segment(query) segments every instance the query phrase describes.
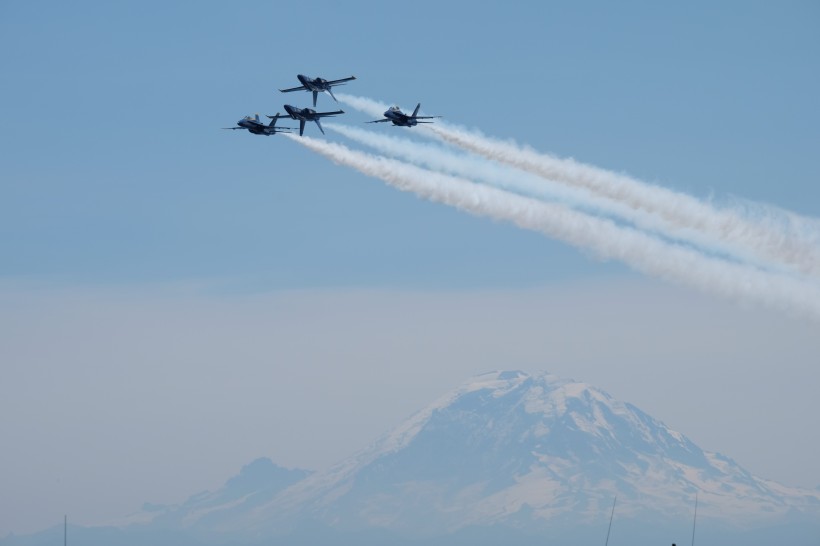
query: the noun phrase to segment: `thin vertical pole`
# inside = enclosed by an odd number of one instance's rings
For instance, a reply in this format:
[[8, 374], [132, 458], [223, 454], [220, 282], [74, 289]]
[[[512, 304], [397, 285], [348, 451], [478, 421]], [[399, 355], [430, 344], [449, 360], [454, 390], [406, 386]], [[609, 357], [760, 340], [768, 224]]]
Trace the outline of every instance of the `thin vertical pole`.
[[695, 508], [694, 513], [693, 524], [692, 543], [691, 541], [692, 546], [694, 546], [695, 535], [696, 521], [697, 515], [698, 499], [698, 495], [696, 492], [696, 497]]
[[610, 535], [611, 528], [614, 515], [615, 504], [617, 499], [617, 496], [614, 497], [613, 504], [609, 525], [605, 543], [605, 546], [608, 546], [608, 542]]

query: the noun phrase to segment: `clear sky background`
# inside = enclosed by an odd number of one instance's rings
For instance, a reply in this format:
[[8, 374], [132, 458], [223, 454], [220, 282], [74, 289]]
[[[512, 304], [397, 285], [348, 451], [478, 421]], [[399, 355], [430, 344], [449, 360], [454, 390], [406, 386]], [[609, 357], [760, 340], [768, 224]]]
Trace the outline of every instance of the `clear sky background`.
[[[221, 483], [259, 455], [291, 467], [320, 469], [341, 460], [469, 376], [492, 369], [546, 370], [594, 384], [652, 414], [705, 448], [729, 455], [755, 474], [799, 487], [820, 487], [817, 391], [820, 386], [820, 325], [660, 283], [538, 235], [429, 203], [333, 164], [286, 139], [219, 130], [248, 113], [274, 114], [285, 102], [308, 106], [309, 94], [283, 95], [276, 89], [297, 85], [297, 72], [332, 78], [358, 76], [344, 91], [447, 116], [447, 120], [720, 202], [737, 196], [820, 217], [820, 32], [818, 2], [700, 2], [677, 4], [650, 2], [308, 2], [36, 2], [4, 0], [0, 13], [0, 534], [31, 532], [61, 521], [64, 512], [77, 523], [98, 523], [136, 511], [143, 502], [171, 503]], [[338, 121], [357, 125], [369, 118], [351, 111]], [[324, 95], [319, 108], [337, 106]], [[403, 129], [376, 126], [390, 135]]]

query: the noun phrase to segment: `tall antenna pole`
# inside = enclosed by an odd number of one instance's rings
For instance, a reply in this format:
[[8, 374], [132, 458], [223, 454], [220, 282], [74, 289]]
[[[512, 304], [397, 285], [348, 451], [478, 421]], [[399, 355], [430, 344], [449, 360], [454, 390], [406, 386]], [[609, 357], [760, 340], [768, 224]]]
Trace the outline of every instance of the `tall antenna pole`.
[[693, 524], [692, 543], [691, 541], [692, 546], [694, 546], [695, 534], [696, 523], [697, 513], [698, 499], [698, 495], [696, 491], [696, 497], [695, 508], [694, 513]]
[[616, 495], [613, 501], [613, 505], [607, 534], [605, 544], [605, 546], [608, 546], [608, 542], [610, 535], [611, 528], [614, 515], [615, 504], [617, 499], [617, 495]]

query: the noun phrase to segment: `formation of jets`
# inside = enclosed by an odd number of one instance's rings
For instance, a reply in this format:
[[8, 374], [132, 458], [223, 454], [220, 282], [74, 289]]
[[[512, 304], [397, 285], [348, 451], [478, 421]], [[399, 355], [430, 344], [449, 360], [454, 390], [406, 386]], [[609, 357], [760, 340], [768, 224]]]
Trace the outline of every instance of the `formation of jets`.
[[[259, 114], [245, 116], [237, 122], [237, 126], [223, 129], [240, 130], [246, 130], [253, 134], [269, 136], [281, 132], [288, 132], [296, 129], [288, 127], [276, 127], [276, 123], [281, 115], [300, 122], [299, 135], [303, 135], [306, 122], [311, 121], [315, 122], [320, 131], [325, 134], [320, 122], [321, 118], [343, 114], [344, 110], [339, 110], [327, 112], [318, 112], [312, 108], [300, 108], [286, 103], [284, 107], [286, 114], [277, 114], [267, 117], [272, 120], [267, 126], [261, 121]], [[334, 80], [329, 80], [319, 77], [314, 78], [300, 74], [296, 76], [301, 86], [279, 90], [284, 93], [299, 91], [307, 91], [312, 93], [314, 109], [316, 107], [318, 93], [327, 93], [334, 101], [338, 102], [332, 91], [332, 87], [345, 84], [357, 78], [353, 76]], [[420, 102], [411, 115], [402, 112], [398, 106], [390, 107], [384, 114], [384, 119], [370, 121], [365, 123], [392, 122], [393, 126], [412, 127], [420, 123], [434, 123], [430, 121], [419, 121], [442, 117], [440, 116], [417, 116], [420, 108]]]

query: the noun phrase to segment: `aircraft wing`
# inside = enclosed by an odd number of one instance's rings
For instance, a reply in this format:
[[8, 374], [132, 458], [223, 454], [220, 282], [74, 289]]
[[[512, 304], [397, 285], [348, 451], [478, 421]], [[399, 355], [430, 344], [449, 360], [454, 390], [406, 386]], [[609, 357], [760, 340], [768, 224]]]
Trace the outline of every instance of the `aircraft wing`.
[[231, 127], [229, 128], [223, 128], [221, 129], [230, 130], [244, 130], [247, 128], [243, 127]]
[[331, 80], [327, 82], [330, 85], [338, 85], [343, 84], [343, 82], [351, 81], [356, 79], [355, 75], [350, 77], [335, 80]]
[[440, 118], [443, 116], [415, 116], [415, 119], [427, 119]]
[[302, 86], [292, 88], [284, 89], [280, 89], [280, 92], [291, 92], [296, 91], [307, 90], [306, 86], [302, 85]]
[[374, 123], [387, 122], [391, 121], [390, 119], [386, 118], [378, 120], [364, 122], [367, 123]]
[[337, 110], [339, 111], [328, 112], [316, 113], [315, 116], [318, 117], [326, 117], [341, 114], [345, 113], [344, 112], [343, 110]]

